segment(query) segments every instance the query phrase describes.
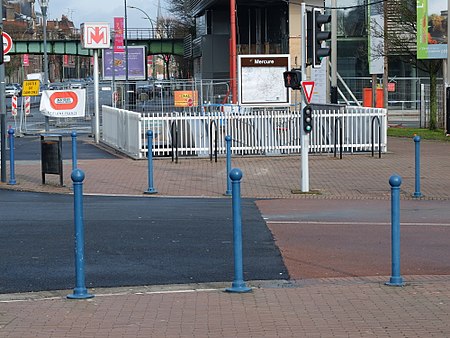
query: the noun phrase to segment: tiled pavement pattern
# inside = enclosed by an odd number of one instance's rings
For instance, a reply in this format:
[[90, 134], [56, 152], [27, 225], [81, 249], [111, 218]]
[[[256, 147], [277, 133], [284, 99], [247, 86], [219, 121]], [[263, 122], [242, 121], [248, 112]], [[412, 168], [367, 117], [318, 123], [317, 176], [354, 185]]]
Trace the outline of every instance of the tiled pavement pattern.
[[115, 290], [108, 294], [98, 294], [94, 299], [78, 301], [67, 300], [62, 297], [37, 298], [21, 301], [0, 303], [0, 337], [246, 337], [448, 337], [450, 333], [449, 309], [450, 301], [450, 280], [448, 276], [417, 276], [410, 278], [416, 281], [407, 287], [388, 287], [383, 285], [384, 278], [349, 278], [302, 281], [291, 287], [277, 287], [263, 286], [245, 294], [229, 294], [220, 289], [153, 291], [147, 289]]
[[[381, 199], [390, 197], [389, 177], [396, 172], [404, 179], [401, 187], [403, 198], [409, 198], [415, 189], [414, 168], [414, 142], [410, 139], [389, 138], [388, 153], [379, 158], [366, 153], [344, 155], [342, 160], [330, 154], [309, 155], [310, 189], [319, 191], [321, 195], [305, 196], [309, 198]], [[178, 163], [173, 162], [168, 158], [154, 159], [154, 187], [158, 192], [157, 196], [191, 196], [222, 197], [226, 190], [226, 158], [219, 158], [217, 163], [201, 158], [180, 158]], [[277, 157], [247, 157], [235, 156], [232, 160], [232, 167], [238, 167], [243, 171], [242, 190], [242, 197], [265, 198], [305, 198], [304, 195], [292, 194], [292, 190], [299, 190], [301, 186], [301, 158], [297, 155]], [[79, 160], [77, 166], [85, 172], [84, 191], [87, 194], [108, 194], [141, 195], [148, 189], [147, 160], [115, 159]], [[421, 141], [421, 191], [427, 199], [448, 199], [450, 195], [450, 142]], [[64, 161], [64, 180], [66, 187], [59, 187], [59, 177], [55, 175], [46, 175], [46, 185], [42, 185], [40, 161], [16, 161], [16, 186], [1, 184], [0, 188], [63, 193], [70, 193], [71, 181], [70, 177], [71, 161]]]
[[[222, 292], [226, 284], [93, 290], [97, 297], [90, 300], [66, 300], [64, 296], [72, 291], [18, 295], [0, 295], [0, 337], [450, 337], [450, 276], [442, 276], [403, 276], [409, 283], [404, 287], [388, 287], [383, 284], [389, 277], [337, 278], [277, 282], [249, 283], [256, 288], [250, 294], [233, 294]], [[299, 156], [279, 157], [233, 157], [233, 167], [240, 167], [244, 174], [242, 185], [243, 196], [258, 198], [297, 198], [384, 199], [390, 197], [389, 176], [396, 172], [403, 177], [402, 198], [409, 198], [414, 189], [414, 145], [411, 139], [389, 139], [389, 153], [378, 159], [366, 154], [345, 155], [342, 161], [330, 155], [311, 155], [310, 160], [310, 188], [320, 190], [320, 195], [295, 195], [290, 190], [300, 188], [300, 160]], [[159, 196], [189, 196], [222, 197], [226, 187], [224, 158], [217, 163], [210, 163], [208, 159], [181, 159], [177, 165], [168, 159], [154, 160], [154, 182]], [[111, 160], [81, 160], [78, 164], [86, 173], [84, 193], [140, 195], [147, 189], [147, 163], [123, 158]], [[422, 142], [422, 193], [429, 199], [450, 200], [450, 143]], [[41, 185], [40, 162], [19, 161], [16, 165], [17, 186], [2, 184], [0, 188], [63, 193], [70, 193], [70, 162], [65, 163], [65, 188], [57, 187], [58, 178], [47, 174], [47, 179], [51, 184]]]

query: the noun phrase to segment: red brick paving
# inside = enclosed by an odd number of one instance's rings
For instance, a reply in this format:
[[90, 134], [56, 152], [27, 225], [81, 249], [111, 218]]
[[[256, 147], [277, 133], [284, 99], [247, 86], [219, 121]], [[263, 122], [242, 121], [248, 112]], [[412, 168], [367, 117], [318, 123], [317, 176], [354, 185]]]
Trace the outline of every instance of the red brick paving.
[[[22, 295], [0, 295], [0, 337], [367, 337], [450, 337], [450, 274], [448, 270], [445, 275], [403, 276], [408, 285], [400, 288], [383, 286], [388, 277], [317, 278], [270, 284], [266, 283], [248, 282], [256, 287], [250, 294], [231, 294], [223, 292], [223, 287], [210, 291], [175, 292], [176, 288], [167, 287], [165, 292], [150, 293], [149, 289], [105, 290], [92, 290], [97, 296], [90, 300], [75, 301], [64, 298], [71, 291], [55, 292], [51, 298], [46, 298], [50, 293]], [[414, 189], [414, 141], [407, 139], [389, 139], [389, 153], [378, 159], [366, 154], [344, 155], [343, 161], [328, 155], [312, 155], [310, 162], [310, 188], [321, 190], [321, 195], [292, 195], [291, 190], [300, 188], [300, 156], [274, 157], [233, 158], [233, 166], [243, 169], [242, 193], [244, 197], [280, 199], [316, 199], [325, 201], [333, 199], [389, 199], [388, 178], [395, 172], [403, 177], [402, 198], [409, 199]], [[219, 159], [219, 163], [210, 163], [208, 159], [180, 159], [178, 165], [165, 158], [154, 161], [154, 182], [159, 196], [190, 196], [221, 197], [226, 190], [225, 171], [225, 159]], [[147, 189], [147, 162], [127, 159], [108, 160], [79, 160], [79, 167], [86, 172], [84, 193], [140, 195]], [[450, 194], [450, 143], [443, 143], [422, 141], [422, 191], [426, 199], [448, 201]], [[70, 193], [70, 162], [65, 163], [65, 187], [57, 187], [58, 178], [47, 174], [48, 185], [41, 185], [40, 162], [18, 161], [16, 165], [16, 186], [1, 184], [0, 188], [63, 193]]]

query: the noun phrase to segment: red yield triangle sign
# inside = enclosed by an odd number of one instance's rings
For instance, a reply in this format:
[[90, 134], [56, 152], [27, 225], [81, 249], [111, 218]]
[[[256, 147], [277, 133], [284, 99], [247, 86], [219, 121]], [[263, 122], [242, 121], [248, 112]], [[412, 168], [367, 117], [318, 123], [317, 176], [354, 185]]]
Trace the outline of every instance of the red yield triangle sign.
[[313, 93], [315, 82], [313, 81], [302, 81], [302, 85], [303, 91], [307, 101], [307, 103], [310, 103]]

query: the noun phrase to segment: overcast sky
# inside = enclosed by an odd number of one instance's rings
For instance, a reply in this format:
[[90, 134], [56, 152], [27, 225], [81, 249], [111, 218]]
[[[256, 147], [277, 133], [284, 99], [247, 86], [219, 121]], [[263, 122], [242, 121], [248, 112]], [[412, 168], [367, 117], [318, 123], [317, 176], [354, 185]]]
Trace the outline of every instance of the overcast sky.
[[[49, 0], [48, 7], [48, 20], [60, 19], [63, 14], [68, 16], [74, 23], [77, 28], [84, 22], [106, 22], [112, 25], [114, 17], [123, 17], [125, 0], [78, 0], [74, 1], [54, 0]], [[135, 9], [127, 8], [127, 19], [129, 28], [150, 28], [148, 20], [143, 13]], [[134, 6], [139, 8], [146, 12], [151, 19], [156, 19], [158, 3], [158, 0], [149, 0], [145, 1], [133, 0], [126, 0], [128, 6]], [[161, 4], [161, 12], [163, 16], [170, 16], [168, 11], [166, 1], [160, 0]], [[36, 0], [36, 10], [41, 11], [37, 1]]]
[[428, 3], [428, 15], [435, 14], [441, 14], [442, 9], [443, 10], [447, 10], [447, 0], [429, 0]]

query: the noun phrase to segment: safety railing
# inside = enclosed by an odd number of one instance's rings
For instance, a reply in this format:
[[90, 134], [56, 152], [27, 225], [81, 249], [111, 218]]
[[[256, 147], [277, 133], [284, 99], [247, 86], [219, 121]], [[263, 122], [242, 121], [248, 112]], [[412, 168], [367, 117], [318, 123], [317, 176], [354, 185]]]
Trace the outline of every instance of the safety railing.
[[[301, 151], [300, 128], [301, 112], [287, 109], [269, 110], [258, 110], [220, 109], [206, 113], [192, 113], [140, 114], [103, 106], [103, 134], [102, 141], [136, 158], [144, 158], [147, 151], [145, 139], [146, 130], [153, 130], [153, 156], [160, 156], [190, 156], [207, 157], [212, 155], [212, 141], [216, 142], [214, 153], [224, 156], [226, 151], [225, 136], [232, 135], [234, 141], [232, 152], [239, 155], [274, 155], [297, 154]], [[379, 138], [379, 147], [384, 153], [387, 149], [387, 134], [386, 110], [379, 108], [364, 108], [346, 107], [342, 109], [329, 110], [325, 109], [315, 109], [313, 113], [314, 127], [310, 135], [309, 152], [314, 153], [333, 153], [335, 148], [334, 138], [336, 134], [336, 128], [342, 128], [339, 145], [343, 152], [351, 153], [358, 152], [371, 152], [372, 143], [371, 123], [374, 116], [381, 120], [381, 132]], [[110, 135], [111, 132], [128, 133], [134, 135]], [[335, 119], [340, 121], [337, 125]]]

